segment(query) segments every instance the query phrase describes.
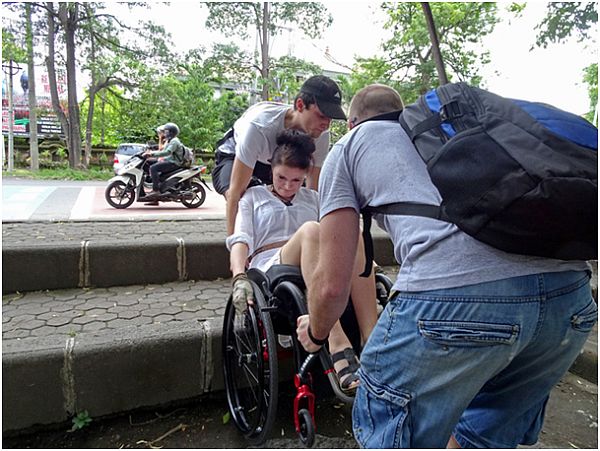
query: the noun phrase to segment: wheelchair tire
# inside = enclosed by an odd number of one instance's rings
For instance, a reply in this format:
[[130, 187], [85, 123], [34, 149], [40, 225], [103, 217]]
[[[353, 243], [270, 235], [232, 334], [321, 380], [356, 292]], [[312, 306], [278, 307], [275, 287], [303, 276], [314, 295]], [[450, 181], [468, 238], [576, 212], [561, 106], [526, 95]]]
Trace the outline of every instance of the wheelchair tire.
[[226, 308], [223, 326], [222, 349], [225, 387], [230, 413], [235, 424], [251, 445], [259, 445], [265, 442], [271, 430], [276, 417], [278, 389], [278, 372], [276, 338], [264, 296], [256, 284], [251, 281], [254, 291], [254, 305], [241, 314], [236, 311], [230, 298]]
[[386, 307], [393, 285], [392, 281], [385, 274], [379, 273], [375, 273], [376, 293], [377, 299], [380, 305], [384, 308]]
[[299, 423], [300, 431], [298, 432], [300, 440], [305, 446], [310, 448], [314, 445], [315, 439], [315, 426], [314, 421], [310, 413], [307, 409], [301, 409], [298, 411]]

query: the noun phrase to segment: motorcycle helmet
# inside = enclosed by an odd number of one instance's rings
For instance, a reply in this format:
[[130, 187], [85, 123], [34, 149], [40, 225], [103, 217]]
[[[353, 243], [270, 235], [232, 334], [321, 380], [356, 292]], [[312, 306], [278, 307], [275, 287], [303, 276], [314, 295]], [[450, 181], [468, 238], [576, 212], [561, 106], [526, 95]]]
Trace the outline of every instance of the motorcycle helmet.
[[177, 136], [179, 133], [179, 127], [174, 123], [169, 123], [171, 122], [164, 124], [162, 127], [164, 130], [165, 135], [168, 140], [170, 140]]

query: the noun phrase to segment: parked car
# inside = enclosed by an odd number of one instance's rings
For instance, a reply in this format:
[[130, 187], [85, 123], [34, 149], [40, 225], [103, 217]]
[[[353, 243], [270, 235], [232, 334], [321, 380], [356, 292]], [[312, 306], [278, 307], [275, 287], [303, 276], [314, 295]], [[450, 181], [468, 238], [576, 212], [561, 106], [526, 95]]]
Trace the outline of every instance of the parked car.
[[145, 151], [147, 148], [147, 144], [131, 143], [121, 143], [117, 148], [114, 155], [113, 162], [113, 169], [116, 174], [119, 169], [134, 155], [141, 151]]

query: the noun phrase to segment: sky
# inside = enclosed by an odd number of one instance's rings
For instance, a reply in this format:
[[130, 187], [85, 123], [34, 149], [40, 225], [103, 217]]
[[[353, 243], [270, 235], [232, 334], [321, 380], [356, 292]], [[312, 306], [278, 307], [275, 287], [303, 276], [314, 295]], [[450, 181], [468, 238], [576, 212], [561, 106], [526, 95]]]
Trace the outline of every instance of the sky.
[[[582, 84], [583, 68], [598, 60], [597, 51], [587, 50], [572, 39], [566, 44], [552, 44], [546, 49], [537, 48], [529, 51], [535, 40], [535, 26], [545, 15], [545, 2], [529, 2], [522, 18], [514, 18], [498, 24], [494, 32], [483, 43], [491, 51], [491, 63], [483, 71], [486, 88], [503, 96], [528, 100], [545, 102], [578, 114], [589, 111], [589, 102], [586, 87]], [[274, 39], [272, 50], [274, 56], [280, 56], [291, 52], [292, 56], [312, 61], [325, 68], [336, 68], [324, 56], [326, 48], [335, 60], [347, 66], [352, 66], [355, 56], [369, 57], [375, 55], [382, 55], [381, 43], [392, 34], [383, 28], [385, 16], [379, 9], [376, 1], [324, 1], [334, 18], [333, 24], [318, 41], [309, 41], [295, 25]], [[203, 45], [209, 50], [212, 42], [226, 42], [230, 40], [217, 32], [207, 30], [204, 25], [207, 13], [197, 2], [175, 1], [168, 5], [154, 4], [148, 17], [163, 25], [172, 35], [178, 53]], [[250, 51], [255, 50], [256, 40], [254, 36], [244, 41], [236, 40], [239, 46]], [[499, 2], [498, 7], [502, 17], [510, 17], [504, 10], [509, 2]]]
[[[483, 44], [491, 52], [491, 62], [482, 71], [485, 87], [491, 91], [507, 97], [544, 102], [577, 114], [583, 114], [590, 110], [587, 89], [582, 81], [584, 68], [598, 59], [596, 47], [588, 48], [572, 39], [566, 43], [552, 44], [547, 48], [531, 48], [535, 41], [535, 27], [545, 15], [546, 2], [528, 1], [522, 17], [518, 18], [505, 10], [510, 2], [498, 2], [499, 15], [505, 19], [497, 25], [493, 33], [485, 38]], [[323, 0], [335, 20], [332, 25], [319, 40], [311, 41], [300, 31], [301, 19], [272, 40], [272, 55], [277, 56], [288, 54], [313, 62], [326, 69], [341, 69], [325, 57], [326, 49], [333, 59], [348, 67], [353, 66], [355, 57], [383, 56], [382, 44], [392, 33], [383, 27], [386, 17], [378, 6], [379, 1], [351, 1]], [[228, 37], [204, 27], [208, 11], [196, 1], [175, 0], [170, 2], [152, 2], [141, 18], [138, 11], [135, 16], [123, 8], [120, 17], [134, 21], [150, 19], [163, 26], [172, 36], [177, 54], [183, 54], [189, 50], [203, 46], [210, 51], [213, 42], [236, 42], [242, 49], [252, 52], [256, 47], [256, 36], [252, 33], [250, 38], [244, 41], [234, 36]]]

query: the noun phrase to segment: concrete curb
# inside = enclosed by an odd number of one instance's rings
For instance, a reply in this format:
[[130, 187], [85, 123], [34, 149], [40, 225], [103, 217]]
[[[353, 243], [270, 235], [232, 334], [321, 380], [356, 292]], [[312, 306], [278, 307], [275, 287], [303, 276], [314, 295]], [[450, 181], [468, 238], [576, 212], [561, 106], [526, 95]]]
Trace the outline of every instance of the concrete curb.
[[[85, 240], [79, 243], [67, 242], [62, 243], [3, 247], [2, 254], [3, 261], [2, 272], [3, 281], [2, 294], [51, 289], [121, 286], [189, 280], [213, 280], [220, 277], [229, 277], [229, 254], [222, 239], [206, 240], [191, 239], [187, 240], [179, 238], [158, 238], [152, 241], [116, 242]], [[392, 243], [387, 236], [374, 236], [374, 249], [379, 265], [395, 265]]]
[[22, 430], [38, 425], [46, 425], [68, 421], [76, 413], [87, 410], [91, 417], [98, 417], [143, 407], [155, 406], [197, 397], [208, 392], [222, 390], [223, 384], [221, 372], [221, 320], [208, 321], [191, 321], [126, 328], [115, 333], [89, 334], [67, 338], [39, 339], [24, 346], [14, 339], [3, 344], [3, 432]]
[[[222, 319], [193, 320], [124, 328], [111, 332], [83, 334], [71, 337], [54, 337], [30, 339], [25, 342], [12, 340], [3, 341], [3, 433], [69, 421], [76, 413], [87, 410], [90, 416], [95, 418], [143, 407], [157, 406], [199, 397], [204, 394], [223, 390], [221, 350], [222, 342]], [[597, 325], [592, 336], [570, 371], [597, 384]], [[280, 379], [284, 381], [286, 372], [280, 370]]]

